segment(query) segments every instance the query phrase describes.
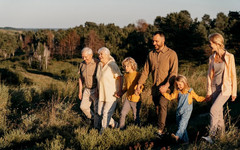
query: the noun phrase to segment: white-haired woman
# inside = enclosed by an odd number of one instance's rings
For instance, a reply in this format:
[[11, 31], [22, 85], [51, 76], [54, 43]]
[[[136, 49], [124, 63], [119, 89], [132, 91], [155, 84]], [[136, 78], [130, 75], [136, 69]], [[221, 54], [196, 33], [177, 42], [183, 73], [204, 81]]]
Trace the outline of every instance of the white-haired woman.
[[122, 89], [122, 75], [119, 68], [116, 63], [114, 59], [110, 54], [109, 48], [103, 47], [98, 50], [100, 63], [99, 61], [96, 77], [97, 77], [99, 94], [98, 113], [102, 118], [102, 130], [106, 128], [110, 125], [113, 127], [117, 127], [118, 123], [113, 120], [112, 116], [115, 110], [117, 102], [116, 100], [120, 97]]

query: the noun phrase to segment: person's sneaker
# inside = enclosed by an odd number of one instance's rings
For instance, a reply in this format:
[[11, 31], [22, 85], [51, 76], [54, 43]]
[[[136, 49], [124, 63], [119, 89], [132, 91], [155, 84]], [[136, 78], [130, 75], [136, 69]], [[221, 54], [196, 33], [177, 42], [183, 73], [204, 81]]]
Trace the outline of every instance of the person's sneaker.
[[203, 135], [202, 139], [204, 139], [208, 142], [212, 144], [213, 142], [212, 138], [209, 136], [204, 137]]
[[112, 128], [118, 128], [119, 125], [118, 122], [115, 121], [114, 127]]
[[102, 135], [104, 131], [104, 129], [102, 127], [99, 132], [100, 135]]
[[155, 134], [156, 135], [161, 139], [162, 137], [163, 139], [164, 134], [159, 132], [160, 131], [156, 131]]

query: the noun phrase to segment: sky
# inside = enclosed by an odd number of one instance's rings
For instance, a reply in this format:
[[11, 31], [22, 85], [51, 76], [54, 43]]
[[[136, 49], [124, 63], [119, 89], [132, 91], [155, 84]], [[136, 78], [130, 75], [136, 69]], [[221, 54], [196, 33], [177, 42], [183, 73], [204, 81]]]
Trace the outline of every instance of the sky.
[[127, 26], [129, 24], [136, 24], [139, 19], [144, 19], [148, 24], [153, 24], [155, 18], [158, 16], [166, 17], [166, 15], [175, 12], [179, 12], [182, 10], [187, 10], [193, 19], [198, 18], [199, 21], [204, 14], [208, 14], [212, 19], [216, 17], [217, 13], [222, 12], [226, 15], [228, 15], [229, 11], [240, 11], [240, 0], [0, 0], [0, 27], [30, 28], [72, 28], [80, 25], [84, 25], [86, 21], [105, 24], [113, 23], [121, 27]]

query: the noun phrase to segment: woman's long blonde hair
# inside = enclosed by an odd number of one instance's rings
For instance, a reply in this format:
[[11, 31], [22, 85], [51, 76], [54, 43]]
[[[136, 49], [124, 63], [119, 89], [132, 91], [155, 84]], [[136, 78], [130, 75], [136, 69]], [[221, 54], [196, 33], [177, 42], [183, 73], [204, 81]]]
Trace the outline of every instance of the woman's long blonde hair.
[[224, 39], [222, 35], [218, 33], [212, 33], [214, 34], [210, 34], [208, 38], [209, 40], [210, 41], [218, 45], [221, 49], [225, 49], [224, 43]]

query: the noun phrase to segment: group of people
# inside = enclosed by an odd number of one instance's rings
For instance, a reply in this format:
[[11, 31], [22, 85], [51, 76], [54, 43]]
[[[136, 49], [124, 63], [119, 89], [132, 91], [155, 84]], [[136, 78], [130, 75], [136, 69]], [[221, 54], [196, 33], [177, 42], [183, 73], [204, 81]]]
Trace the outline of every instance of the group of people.
[[[184, 75], [178, 75], [178, 58], [176, 52], [165, 45], [165, 36], [163, 32], [158, 31], [153, 34], [153, 40], [154, 50], [150, 51], [147, 58], [141, 73], [137, 71], [137, 64], [133, 58], [128, 57], [123, 60], [122, 65], [125, 71], [123, 76], [113, 57], [111, 56], [109, 48], [103, 47], [98, 50], [99, 60], [94, 58], [92, 50], [86, 47], [82, 51], [82, 57], [84, 61], [80, 64], [79, 75], [80, 73], [79, 84], [79, 98], [81, 100], [80, 108], [88, 118], [93, 120], [95, 128], [99, 128], [101, 133], [108, 127], [125, 129], [125, 119], [129, 111], [132, 109], [136, 126], [140, 124], [140, 119], [139, 115], [141, 103], [140, 95], [143, 89], [143, 85], [151, 73], [153, 81], [152, 92], [152, 99], [154, 103], [157, 116], [158, 128], [156, 135], [163, 138], [165, 125], [167, 114], [167, 109], [169, 101], [174, 99], [178, 99], [178, 106], [176, 112], [176, 118], [178, 129], [176, 133], [170, 135], [178, 142], [188, 143], [187, 127], [193, 107], [193, 99], [199, 102], [212, 100], [213, 104], [210, 111], [211, 118], [209, 136], [203, 138], [212, 143], [212, 139], [217, 135], [217, 131], [223, 135], [225, 128], [223, 114], [223, 106], [231, 95], [232, 102], [236, 99], [237, 93], [237, 84], [235, 63], [234, 56], [225, 50], [224, 43], [224, 39], [222, 35], [218, 33], [211, 34], [209, 37], [210, 46], [213, 54], [209, 57], [209, 68], [207, 78], [207, 93], [206, 97], [198, 96], [188, 84], [187, 79]], [[117, 104], [117, 99], [121, 97], [126, 92], [119, 123], [112, 118], [114, 112]], [[94, 110], [89, 109], [92, 103]]]

